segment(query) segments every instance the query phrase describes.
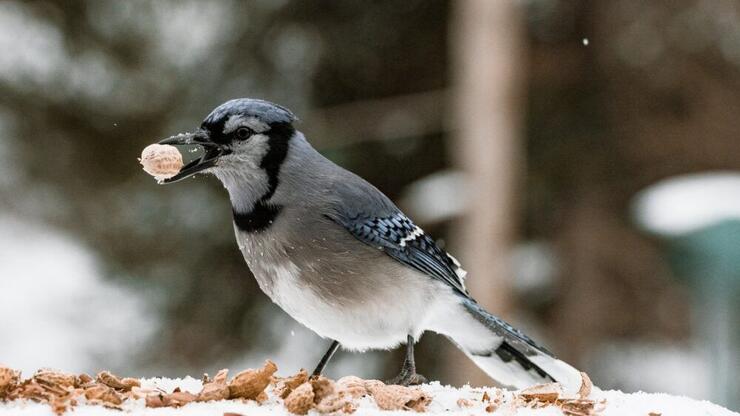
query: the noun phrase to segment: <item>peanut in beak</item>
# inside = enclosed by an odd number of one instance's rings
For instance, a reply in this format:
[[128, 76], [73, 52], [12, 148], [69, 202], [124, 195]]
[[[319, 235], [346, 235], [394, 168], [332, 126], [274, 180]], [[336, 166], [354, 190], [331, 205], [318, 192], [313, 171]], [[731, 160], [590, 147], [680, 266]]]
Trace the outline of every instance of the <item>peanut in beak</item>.
[[140, 162], [146, 172], [158, 180], [168, 179], [176, 175], [183, 168], [183, 161], [182, 156], [176, 147], [170, 145], [152, 144], [143, 149], [140, 160]]

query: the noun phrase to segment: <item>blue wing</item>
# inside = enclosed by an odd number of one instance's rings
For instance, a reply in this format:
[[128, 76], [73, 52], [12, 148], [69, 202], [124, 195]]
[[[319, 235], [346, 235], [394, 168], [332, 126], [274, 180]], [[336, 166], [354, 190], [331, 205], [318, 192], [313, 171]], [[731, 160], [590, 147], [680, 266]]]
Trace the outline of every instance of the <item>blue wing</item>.
[[468, 294], [463, 281], [465, 272], [454, 258], [439, 247], [432, 238], [425, 234], [423, 230], [415, 224], [400, 211], [390, 215], [382, 217], [361, 214], [342, 218], [330, 218], [344, 227], [356, 238], [365, 243], [380, 249], [396, 260], [419, 271], [444, 282], [448, 284], [462, 295], [468, 298]]

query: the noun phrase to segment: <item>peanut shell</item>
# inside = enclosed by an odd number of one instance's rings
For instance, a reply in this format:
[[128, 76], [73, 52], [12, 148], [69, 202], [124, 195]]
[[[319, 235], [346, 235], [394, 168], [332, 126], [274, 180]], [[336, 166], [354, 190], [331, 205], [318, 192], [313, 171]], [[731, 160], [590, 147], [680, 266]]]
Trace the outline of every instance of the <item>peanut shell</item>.
[[0, 398], [3, 398], [7, 394], [18, 384], [20, 375], [18, 371], [5, 367], [0, 367]]
[[140, 162], [146, 172], [158, 180], [168, 179], [177, 174], [181, 169], [183, 165], [182, 156], [176, 147], [170, 145], [152, 144], [143, 149], [140, 160]]
[[374, 383], [366, 383], [366, 387], [375, 400], [379, 408], [383, 410], [406, 410], [411, 409], [417, 412], [425, 412], [427, 403], [431, 402], [431, 398], [419, 389], [396, 385], [386, 385], [381, 382], [370, 380]]
[[275, 394], [281, 398], [284, 399], [296, 388], [300, 385], [308, 381], [308, 375], [305, 369], [301, 369], [298, 373], [292, 376], [287, 377], [279, 379], [278, 378], [275, 390]]
[[228, 384], [230, 392], [230, 398], [256, 399], [259, 394], [270, 384], [272, 376], [278, 369], [274, 362], [267, 360], [263, 368], [259, 369], [249, 369], [241, 372], [234, 377]]
[[289, 394], [285, 400], [284, 404], [288, 411], [295, 414], [304, 415], [315, 406], [314, 399], [314, 392], [313, 387], [309, 381], [300, 385]]

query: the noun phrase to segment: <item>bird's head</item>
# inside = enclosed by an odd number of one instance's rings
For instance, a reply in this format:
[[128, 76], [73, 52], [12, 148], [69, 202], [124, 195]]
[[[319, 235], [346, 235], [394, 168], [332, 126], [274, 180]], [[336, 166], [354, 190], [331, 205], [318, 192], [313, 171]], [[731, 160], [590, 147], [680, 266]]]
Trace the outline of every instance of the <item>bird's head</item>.
[[218, 174], [233, 171], [261, 171], [270, 177], [273, 170], [278, 169], [287, 153], [288, 143], [295, 131], [292, 124], [296, 119], [292, 112], [285, 108], [267, 101], [256, 99], [242, 98], [228, 101], [214, 109], [204, 120], [199, 128], [193, 132], [180, 134], [161, 140], [159, 144], [182, 145], [199, 145], [204, 149], [203, 155], [184, 166], [179, 173], [162, 183], [172, 183], [201, 172]]

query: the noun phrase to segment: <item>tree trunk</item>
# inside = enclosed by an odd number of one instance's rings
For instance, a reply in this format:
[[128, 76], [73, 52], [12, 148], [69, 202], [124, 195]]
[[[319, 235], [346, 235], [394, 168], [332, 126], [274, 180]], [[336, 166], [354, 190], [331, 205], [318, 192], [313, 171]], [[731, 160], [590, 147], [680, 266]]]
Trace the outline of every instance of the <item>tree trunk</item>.
[[[522, 162], [522, 151], [519, 139], [523, 82], [521, 56], [523, 39], [522, 10], [514, 1], [464, 0], [453, 3], [455, 9], [452, 15], [451, 47], [454, 82], [453, 88], [454, 124], [455, 128], [451, 145], [457, 166], [468, 174], [469, 210], [456, 226], [457, 233], [453, 238], [455, 249], [468, 273], [467, 285], [473, 297], [494, 314], [506, 317], [512, 308], [510, 289], [512, 276], [509, 265], [509, 256], [517, 221], [515, 213], [516, 197], [515, 191]], [[474, 385], [491, 385], [490, 379], [461, 354], [453, 353], [449, 358], [451, 382], [458, 384], [468, 382]]]

